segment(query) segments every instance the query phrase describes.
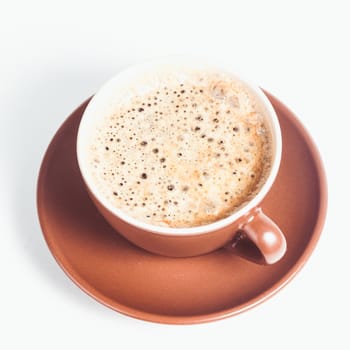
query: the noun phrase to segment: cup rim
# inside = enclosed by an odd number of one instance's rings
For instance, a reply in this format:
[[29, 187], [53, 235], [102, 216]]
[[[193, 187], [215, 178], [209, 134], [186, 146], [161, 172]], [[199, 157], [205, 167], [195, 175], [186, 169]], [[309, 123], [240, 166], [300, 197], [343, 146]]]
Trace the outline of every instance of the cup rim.
[[[277, 175], [280, 165], [282, 150], [282, 140], [280, 127], [277, 115], [271, 103], [267, 97], [259, 87], [243, 77], [231, 65], [204, 60], [197, 57], [172, 56], [155, 59], [129, 66], [116, 74], [104, 84], [90, 100], [82, 116], [77, 133], [76, 150], [77, 158], [80, 172], [85, 183], [90, 192], [102, 206], [119, 219], [129, 224], [142, 230], [162, 235], [181, 236], [206, 234], [221, 229], [230, 225], [256, 207], [263, 199], [270, 189]], [[208, 224], [190, 227], [177, 228], [173, 227], [153, 225], [136, 219], [110, 204], [96, 189], [90, 176], [82, 155], [84, 151], [82, 139], [86, 130], [86, 121], [91, 117], [94, 106], [103, 93], [114, 89], [129, 77], [156, 68], [160, 65], [174, 65], [181, 64], [185, 66], [199, 62], [206, 67], [214, 68], [219, 71], [226, 72], [246, 85], [256, 96], [264, 106], [271, 122], [270, 128], [274, 142], [274, 150], [273, 159], [269, 174], [259, 191], [252, 199], [235, 212], [228, 216]]]

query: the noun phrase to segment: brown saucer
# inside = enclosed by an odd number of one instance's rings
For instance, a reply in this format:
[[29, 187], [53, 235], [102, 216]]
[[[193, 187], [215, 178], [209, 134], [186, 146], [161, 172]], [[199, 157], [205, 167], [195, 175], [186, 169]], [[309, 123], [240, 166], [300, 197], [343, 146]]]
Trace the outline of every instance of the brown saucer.
[[169, 258], [151, 254], [133, 245], [117, 234], [105, 221], [95, 208], [85, 190], [78, 168], [75, 151], [75, 145], [78, 125], [87, 101], [74, 111], [57, 132], [46, 153], [41, 168], [38, 183], [37, 202], [40, 221], [49, 248], [63, 270], [80, 288], [100, 302], [119, 312], [141, 319], [155, 322], [185, 324], [205, 322], [235, 315], [256, 305], [274, 294], [290, 280], [308, 259], [319, 238], [326, 214], [327, 191], [324, 172], [317, 149], [301, 124], [289, 110], [273, 96], [267, 94], [275, 108], [281, 124], [283, 143], [283, 152], [280, 170], [274, 185], [262, 204], [264, 211], [276, 221], [285, 234], [288, 244], [286, 256], [279, 262], [270, 266], [259, 265], [223, 249], [210, 254], [191, 258]]

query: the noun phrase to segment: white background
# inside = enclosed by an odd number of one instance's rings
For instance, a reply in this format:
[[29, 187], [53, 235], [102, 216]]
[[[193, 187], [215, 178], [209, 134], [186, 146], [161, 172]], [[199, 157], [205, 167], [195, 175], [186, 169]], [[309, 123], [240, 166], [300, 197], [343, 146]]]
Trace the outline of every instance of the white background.
[[[1, 325], [0, 348], [5, 349], [117, 349], [157, 349], [204, 348], [271, 349], [322, 348], [349, 349], [349, 248], [348, 200], [349, 190], [350, 110], [349, 106], [350, 22], [347, 1], [151, 1], [42, 1], [0, 1], [0, 235], [0, 317]], [[96, 90], [104, 81], [127, 65], [149, 58], [170, 54], [191, 54], [223, 59], [230, 62], [248, 77], [280, 98], [296, 113], [313, 137], [321, 153], [326, 167], [329, 186], [329, 207], [327, 221], [319, 243], [308, 263], [290, 284], [268, 301], [239, 316], [208, 324], [189, 326], [158, 325], [133, 319], [119, 314], [99, 304], [85, 294], [68, 279], [52, 258], [43, 239], [36, 216], [35, 191], [38, 170], [45, 149], [57, 129], [72, 110]]]

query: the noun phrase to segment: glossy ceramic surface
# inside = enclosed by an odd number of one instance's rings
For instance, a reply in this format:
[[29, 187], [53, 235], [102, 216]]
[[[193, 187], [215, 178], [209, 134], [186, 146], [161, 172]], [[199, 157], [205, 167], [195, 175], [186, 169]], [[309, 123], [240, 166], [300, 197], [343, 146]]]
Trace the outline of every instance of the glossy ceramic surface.
[[[86, 191], [77, 164], [75, 145], [79, 122], [87, 102], [83, 103], [66, 121], [56, 134], [45, 155], [39, 175], [37, 199], [39, 216], [44, 235], [51, 252], [67, 275], [83, 290], [102, 303], [117, 311], [138, 318], [155, 322], [184, 324], [206, 322], [234, 315], [250, 308], [270, 297], [289, 281], [308, 259], [318, 240], [325, 218], [327, 197], [325, 176], [318, 152], [304, 128], [291, 112], [275, 98], [267, 94], [277, 112], [282, 130], [283, 150], [281, 165], [276, 181], [262, 203], [262, 208], [279, 226], [285, 234], [288, 244], [288, 251], [281, 261], [269, 266], [258, 264], [259, 254], [254, 246], [245, 240], [238, 241], [235, 254], [229, 249], [220, 249], [212, 253], [192, 258], [170, 258], [149, 253], [128, 242], [112, 229], [96, 209]], [[240, 254], [251, 256], [251, 260], [241, 259]]]

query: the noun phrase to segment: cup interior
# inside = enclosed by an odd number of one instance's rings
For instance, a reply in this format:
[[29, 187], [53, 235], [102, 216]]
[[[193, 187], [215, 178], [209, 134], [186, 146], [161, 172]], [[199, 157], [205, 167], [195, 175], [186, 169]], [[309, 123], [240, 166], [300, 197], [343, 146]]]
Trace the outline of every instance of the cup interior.
[[[176, 57], [154, 60], [133, 66], [119, 73], [103, 85], [90, 101], [81, 119], [77, 139], [77, 155], [79, 167], [84, 181], [90, 192], [102, 205], [117, 217], [130, 224], [144, 230], [166, 235], [195, 235], [207, 233], [228, 226], [260, 203], [273, 184], [279, 168], [282, 148], [281, 133], [277, 116], [270, 102], [261, 89], [236, 74], [234, 70], [226, 65], [205, 62], [201, 59], [193, 59]], [[270, 171], [259, 191], [249, 202], [229, 216], [206, 225], [182, 228], [177, 228], [158, 226], [143, 222], [132, 217], [121, 210], [111, 205], [103, 195], [97, 190], [89, 171], [87, 155], [88, 143], [97, 124], [100, 119], [106, 117], [115, 111], [121, 101], [130, 98], [130, 93], [142, 93], [157, 76], [161, 79], [162, 73], [170, 71], [180, 75], [189, 70], [213, 70], [225, 73], [244, 84], [265, 110], [266, 121], [271, 132], [272, 152], [272, 161]]]

